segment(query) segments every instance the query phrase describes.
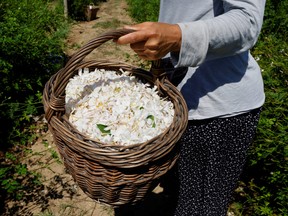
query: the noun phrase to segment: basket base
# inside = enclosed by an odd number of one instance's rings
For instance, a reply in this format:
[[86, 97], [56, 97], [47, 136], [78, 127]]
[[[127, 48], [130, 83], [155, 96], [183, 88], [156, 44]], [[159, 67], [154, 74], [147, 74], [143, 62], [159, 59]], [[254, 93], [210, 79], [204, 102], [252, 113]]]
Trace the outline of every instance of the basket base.
[[179, 155], [178, 150], [170, 152], [169, 154], [152, 164], [140, 167], [127, 169], [121, 169], [113, 167], [107, 167], [95, 161], [88, 160], [65, 145], [57, 139], [56, 145], [61, 156], [64, 162], [64, 166], [84, 193], [92, 199], [98, 202], [107, 204], [113, 207], [118, 207], [129, 204], [130, 205], [134, 205], [144, 200], [159, 183], [162, 178], [168, 171], [172, 169]]

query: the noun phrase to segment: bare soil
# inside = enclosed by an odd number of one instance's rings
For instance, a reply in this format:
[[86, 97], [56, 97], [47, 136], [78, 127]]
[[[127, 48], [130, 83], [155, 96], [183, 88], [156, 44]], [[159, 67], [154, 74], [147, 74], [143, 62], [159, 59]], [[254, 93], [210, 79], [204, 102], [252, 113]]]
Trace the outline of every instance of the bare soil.
[[[97, 14], [96, 19], [88, 22], [77, 22], [72, 25], [69, 35], [66, 42], [66, 54], [69, 56], [73, 55], [78, 49], [91, 40], [100, 35], [111, 30], [123, 28], [123, 26], [133, 24], [133, 21], [129, 15], [127, 10], [128, 6], [125, 0], [107, 0], [107, 1], [99, 5], [99, 10]], [[138, 66], [138, 65], [147, 64], [147, 62], [144, 62], [137, 57], [135, 53], [131, 50], [129, 46], [120, 46], [110, 40], [97, 48], [89, 54], [86, 58], [87, 60], [92, 59], [105, 59], [119, 61], [124, 61], [131, 64]]]

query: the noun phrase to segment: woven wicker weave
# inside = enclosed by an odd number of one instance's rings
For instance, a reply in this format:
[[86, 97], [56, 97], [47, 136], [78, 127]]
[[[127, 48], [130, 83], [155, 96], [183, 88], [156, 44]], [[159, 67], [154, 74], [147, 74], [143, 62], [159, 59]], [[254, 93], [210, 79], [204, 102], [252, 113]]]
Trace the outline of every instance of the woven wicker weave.
[[[52, 76], [45, 86], [43, 97], [45, 116], [48, 122], [49, 129], [53, 135], [55, 143], [64, 162], [65, 167], [84, 192], [93, 199], [115, 206], [127, 204], [132, 204], [144, 198], [146, 194], [150, 191], [164, 174], [172, 168], [176, 161], [179, 154], [177, 142], [186, 128], [188, 119], [186, 103], [180, 93], [168, 80], [163, 73], [158, 73], [156, 78], [152, 73], [124, 63], [108, 61], [107, 60], [97, 61], [83, 61], [88, 54], [105, 42], [112, 39], [116, 39], [131, 31], [125, 30], [115, 30], [101, 35], [82, 47], [78, 52], [74, 54], [65, 67]], [[149, 82], [157, 86], [162, 97], [167, 97], [173, 102], [175, 110], [175, 114], [172, 125], [164, 132], [158, 136], [146, 142], [127, 146], [109, 145], [89, 138], [84, 134], [82, 134], [69, 123], [68, 118], [65, 114], [65, 88], [70, 78], [77, 74], [79, 68], [88, 68], [92, 71], [96, 68], [100, 69], [115, 70], [124, 69], [122, 70], [130, 71], [145, 82]]]

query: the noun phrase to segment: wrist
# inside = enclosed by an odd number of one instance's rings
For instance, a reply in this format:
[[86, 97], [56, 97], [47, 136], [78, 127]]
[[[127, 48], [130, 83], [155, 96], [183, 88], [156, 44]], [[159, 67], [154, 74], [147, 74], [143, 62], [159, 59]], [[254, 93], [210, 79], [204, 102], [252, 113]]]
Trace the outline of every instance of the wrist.
[[173, 43], [172, 50], [170, 51], [175, 52], [179, 52], [181, 48], [182, 36], [181, 28], [180, 28], [178, 24], [172, 24], [171, 35], [173, 37], [172, 39]]

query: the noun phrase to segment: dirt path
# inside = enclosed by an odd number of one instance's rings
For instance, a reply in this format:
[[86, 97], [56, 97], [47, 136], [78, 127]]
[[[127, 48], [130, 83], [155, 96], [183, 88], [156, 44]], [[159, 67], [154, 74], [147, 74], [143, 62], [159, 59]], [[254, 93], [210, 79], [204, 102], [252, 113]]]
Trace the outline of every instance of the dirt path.
[[[101, 34], [106, 32], [110, 30], [121, 28], [126, 25], [133, 24], [132, 20], [128, 14], [127, 10], [128, 6], [125, 0], [108, 0], [100, 5], [100, 8], [97, 14], [97, 19], [89, 22], [83, 22], [75, 23], [72, 27], [68, 38], [66, 42], [67, 47], [66, 51], [67, 55], [71, 56], [74, 53], [81, 47], [89, 41], [93, 39]], [[99, 47], [86, 57], [86, 59], [102, 59], [117, 60], [124, 61], [136, 65], [143, 64], [144, 62], [140, 60], [130, 48], [129, 46], [121, 46], [117, 45], [110, 40]]]
[[[114, 209], [110, 207], [96, 202], [88, 197], [77, 185], [69, 174], [67, 174], [61, 160], [58, 155], [56, 147], [53, 141], [52, 135], [47, 130], [32, 147], [33, 156], [29, 158], [30, 170], [36, 170], [41, 174], [45, 187], [40, 191], [42, 198], [46, 199], [46, 210], [43, 212], [43, 205], [33, 201], [26, 209], [30, 211], [35, 215], [44, 216], [90, 216], [114, 216]], [[66, 54], [69, 56], [73, 55], [77, 50], [92, 39], [105, 32], [111, 29], [121, 28], [122, 26], [133, 23], [127, 11], [127, 5], [125, 0], [109, 0], [99, 5], [100, 8], [97, 14], [97, 19], [89, 22], [77, 22], [73, 24], [66, 42]], [[137, 58], [128, 46], [119, 46], [112, 42], [107, 42], [88, 55], [86, 59], [105, 59], [125, 61], [131, 63], [137, 62]]]

